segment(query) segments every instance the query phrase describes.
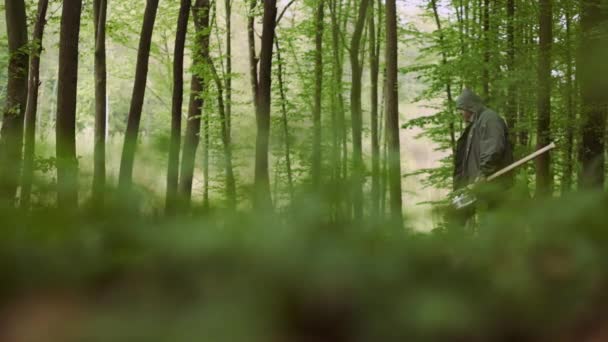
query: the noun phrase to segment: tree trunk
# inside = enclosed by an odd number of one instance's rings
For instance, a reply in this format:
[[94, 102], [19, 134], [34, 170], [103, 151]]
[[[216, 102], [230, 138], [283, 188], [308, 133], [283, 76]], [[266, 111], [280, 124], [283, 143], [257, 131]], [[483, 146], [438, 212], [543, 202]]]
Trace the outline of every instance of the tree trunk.
[[158, 5], [158, 0], [147, 0], [141, 32], [136, 65], [135, 77], [124, 142], [121, 160], [119, 176], [119, 188], [124, 191], [129, 191], [131, 187], [132, 183], [133, 168], [137, 142], [146, 87], [151, 41]]
[[581, 0], [581, 41], [577, 69], [580, 82], [581, 100], [583, 122], [582, 129], [582, 141], [580, 155], [582, 166], [582, 173], [578, 184], [583, 188], [592, 188], [603, 189], [605, 174], [604, 158], [606, 117], [607, 113], [607, 102], [605, 97], [608, 92], [608, 81], [605, 76], [608, 70], [608, 66], [605, 62], [608, 57], [608, 10], [606, 6], [606, 1], [598, 0]]
[[24, 159], [22, 185], [20, 195], [20, 204], [22, 209], [28, 209], [30, 205], [30, 198], [34, 169], [35, 147], [35, 141], [37, 118], [37, 114], [38, 92], [40, 84], [39, 74], [40, 72], [40, 59], [42, 51], [42, 46], [44, 29], [46, 22], [46, 14], [48, 6], [48, 0], [40, 0], [38, 5], [36, 22], [34, 28], [32, 39], [32, 53], [30, 57], [28, 95], [25, 116], [25, 130]]
[[[455, 136], [454, 119], [455, 117], [453, 109], [453, 101], [451, 88], [452, 86], [451, 77], [448, 75], [445, 81], [445, 89], [447, 98], [448, 114], [448, 119], [450, 120], [449, 127], [449, 131], [451, 148], [453, 153], [455, 153], [456, 141]], [[442, 61], [442, 65], [445, 67], [447, 64], [447, 59], [445, 41], [440, 19], [437, 8], [436, 0], [431, 0], [431, 4], [438, 32], [439, 32], [439, 42], [441, 49]]]
[[210, 12], [209, 0], [196, 0], [193, 6], [192, 11], [193, 19], [196, 31], [195, 36], [195, 43], [193, 49], [193, 62], [194, 70], [191, 81], [190, 98], [188, 112], [188, 117], [184, 139], [179, 181], [180, 203], [184, 208], [188, 208], [191, 203], [192, 186], [196, 153], [200, 139], [202, 106], [204, 102], [202, 93], [206, 87], [206, 83], [203, 76], [204, 72], [200, 71], [201, 66], [206, 64], [209, 53], [209, 10]]
[[232, 163], [232, 152], [228, 124], [225, 109], [223, 89], [222, 81], [210, 57], [207, 62], [211, 71], [212, 76], [215, 82], [217, 90], [217, 96], [218, 108], [220, 119], [221, 137], [223, 146], [224, 154], [225, 177], [226, 191], [226, 196], [229, 209], [236, 209], [236, 193], [235, 182]]
[[225, 88], [226, 95], [225, 106], [225, 110], [226, 120], [228, 131], [228, 136], [231, 137], [232, 119], [232, 50], [231, 37], [232, 27], [231, 22], [232, 4], [232, 0], [225, 0], [226, 32], [226, 57], [225, 55], [226, 61]]
[[379, 40], [377, 41], [375, 20], [374, 1], [370, 1], [369, 28], [369, 54], [371, 90], [370, 107], [371, 139], [372, 163], [371, 206], [371, 213], [373, 217], [377, 217], [379, 212], [379, 179], [380, 175], [379, 154], [378, 125], [378, 85], [379, 67], [378, 48], [380, 44]]
[[277, 38], [275, 41], [277, 59], [278, 69], [278, 81], [281, 106], [284, 140], [285, 138], [285, 152], [286, 170], [288, 182], [288, 188], [290, 196], [290, 200], [293, 201], [294, 193], [293, 180], [291, 162], [291, 157], [288, 122], [286, 104], [287, 100], [286, 98], [283, 80], [283, 62], [281, 56], [281, 52], [279, 42]]
[[107, 0], [95, 0], [93, 5], [94, 7], [95, 43], [95, 117], [94, 140], [94, 169], [92, 191], [93, 202], [98, 206], [103, 205], [106, 180], [105, 154], [107, 114], [107, 86], [106, 63], [106, 28], [107, 6]]
[[[549, 144], [551, 137], [550, 131], [551, 89], [551, 61], [552, 35], [552, 0], [541, 0], [539, 4], [540, 8], [540, 14], [539, 19], [540, 31], [538, 73], [538, 87], [537, 110], [538, 114], [537, 123], [537, 150]], [[542, 196], [551, 194], [552, 190], [552, 181], [550, 171], [550, 154], [546, 153], [536, 158], [536, 194]]]
[[[506, 121], [508, 126], [511, 130], [515, 130], [517, 119], [516, 86], [517, 83], [515, 79], [515, 4], [515, 0], [507, 0], [507, 15], [508, 19], [507, 28], [507, 58], [508, 80], [507, 98]], [[513, 144], [516, 140], [512, 134], [511, 139]]]
[[482, 20], [483, 20], [484, 54], [483, 73], [482, 78], [483, 88], [483, 92], [484, 100], [488, 101], [490, 94], [489, 85], [490, 53], [490, 0], [484, 0]]
[[343, 51], [340, 39], [340, 31], [338, 11], [342, 3], [337, 0], [331, 0], [330, 4], [332, 43], [332, 77], [334, 85], [331, 87], [332, 105], [332, 139], [333, 146], [332, 151], [333, 173], [334, 183], [336, 187], [336, 211], [336, 217], [340, 217], [344, 216], [344, 211], [342, 207], [344, 203], [344, 195], [343, 183], [346, 176], [342, 176], [342, 171], [343, 167], [346, 175], [346, 168], [345, 166], [347, 158], [346, 139], [346, 127], [344, 110], [343, 87], [342, 79], [343, 75], [343, 65], [342, 60]]
[[255, 173], [255, 186], [254, 207], [259, 208], [271, 208], [272, 204], [270, 193], [268, 161], [269, 135], [270, 128], [271, 84], [272, 56], [275, 32], [277, 8], [276, 7], [276, 0], [266, 0], [264, 3], [264, 10], [262, 40], [261, 45], [259, 78], [257, 90], [258, 98], [256, 112], [257, 135], [256, 140]]
[[312, 164], [312, 177], [313, 189], [318, 192], [320, 190], [321, 182], [321, 111], [322, 97], [323, 75], [323, 53], [322, 49], [323, 45], [323, 35], [324, 27], [323, 23], [324, 17], [324, 0], [319, 0], [315, 21], [315, 90], [313, 114], [313, 141]]
[[165, 210], [169, 214], [174, 214], [178, 204], [177, 194], [179, 170], [179, 155], [181, 139], [183, 92], [183, 65], [185, 44], [189, 15], [191, 4], [191, 0], [181, 0], [177, 24], [174, 52], [173, 71], [173, 90], [172, 101], [171, 134], [168, 161]]
[[57, 185], [58, 191], [58, 204], [60, 208], [73, 210], [78, 205], [78, 167], [76, 155], [76, 114], [77, 92], [78, 62], [79, 57], [78, 46], [82, 0], [64, 0], [62, 12], [60, 35], [58, 85], [56, 128]]
[[8, 79], [6, 90], [6, 99], [0, 136], [0, 160], [2, 167], [0, 167], [0, 200], [13, 204], [19, 180], [22, 151], [23, 127], [26, 107], [27, 103], [28, 81], [27, 24], [25, 5], [24, 0], [5, 1], [5, 10], [9, 50]]
[[359, 59], [360, 45], [366, 17], [369, 0], [361, 0], [357, 20], [351, 41], [350, 48], [351, 71], [352, 70], [350, 105], [351, 107], [352, 136], [353, 154], [352, 161], [353, 165], [351, 186], [353, 193], [353, 211], [355, 220], [363, 218], [363, 191], [362, 187], [363, 179], [362, 137], [362, 124], [361, 83], [362, 67]]
[[397, 53], [398, 49], [397, 30], [397, 20], [395, 0], [387, 0], [386, 5], [386, 58], [387, 78], [386, 111], [386, 132], [388, 139], [388, 177], [390, 198], [391, 218], [397, 224], [401, 225], [402, 219], [401, 175], [400, 158], [399, 120], [398, 97], [398, 66]]
[[566, 115], [564, 159], [564, 174], [562, 180], [562, 194], [569, 192], [572, 187], [573, 164], [574, 160], [573, 156], [574, 134], [575, 128], [573, 94], [574, 90], [573, 83], [573, 61], [571, 51], [572, 47], [571, 36], [571, 21], [572, 21], [570, 9], [567, 7], [565, 12], [566, 28], [565, 36], [566, 60], [566, 81], [564, 95], [566, 99]]
[[257, 110], [258, 100], [258, 58], [256, 57], [255, 38], [255, 19], [254, 12], [257, 4], [257, 0], [250, 0], [249, 2], [250, 6], [249, 9], [247, 26], [248, 30], [248, 46], [249, 56], [250, 78], [254, 108]]

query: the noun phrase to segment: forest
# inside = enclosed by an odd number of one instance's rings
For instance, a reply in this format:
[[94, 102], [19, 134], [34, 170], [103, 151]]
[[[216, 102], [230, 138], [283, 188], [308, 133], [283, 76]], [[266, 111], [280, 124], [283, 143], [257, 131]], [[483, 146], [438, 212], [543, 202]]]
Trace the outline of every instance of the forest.
[[[0, 5], [0, 267], [0, 341], [58, 341], [603, 341], [608, 340], [608, 221], [605, 167], [608, 101], [608, 0], [4, 0]], [[501, 169], [534, 153], [534, 158], [503, 174]]]

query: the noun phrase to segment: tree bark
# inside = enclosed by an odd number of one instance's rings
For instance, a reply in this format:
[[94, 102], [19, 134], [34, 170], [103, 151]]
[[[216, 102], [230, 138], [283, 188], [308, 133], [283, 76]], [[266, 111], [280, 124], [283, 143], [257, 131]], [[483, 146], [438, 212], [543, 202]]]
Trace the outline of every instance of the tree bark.
[[257, 134], [256, 139], [254, 207], [259, 208], [271, 208], [272, 204], [270, 193], [268, 161], [269, 137], [270, 126], [271, 86], [272, 56], [275, 32], [277, 8], [276, 7], [276, 0], [265, 0], [264, 5], [263, 28], [261, 46], [259, 76], [257, 91], [258, 97], [256, 112], [256, 116]]
[[580, 81], [580, 88], [583, 124], [582, 125], [582, 139], [580, 153], [580, 157], [582, 165], [582, 173], [579, 179], [580, 187], [588, 189], [592, 188], [603, 189], [605, 174], [604, 156], [606, 119], [608, 103], [605, 97], [608, 92], [608, 81], [605, 76], [608, 71], [608, 66], [605, 62], [608, 57], [608, 12], [606, 0], [581, 0], [581, 14], [580, 25], [582, 34], [577, 64], [578, 77]]
[[374, 1], [370, 1], [369, 26], [369, 47], [370, 79], [371, 83], [370, 100], [370, 113], [371, 135], [372, 167], [371, 202], [371, 215], [377, 218], [379, 211], [379, 179], [380, 175], [379, 154], [378, 125], [378, 87], [379, 67], [378, 48], [380, 43], [376, 36], [376, 28], [374, 6]]
[[350, 48], [350, 57], [352, 74], [351, 83], [351, 92], [350, 97], [352, 132], [352, 143], [353, 147], [352, 156], [353, 169], [351, 174], [352, 180], [351, 184], [353, 197], [353, 212], [355, 220], [363, 218], [363, 191], [362, 187], [363, 179], [362, 137], [362, 121], [361, 86], [362, 66], [359, 60], [360, 45], [366, 17], [367, 9], [369, 5], [369, 0], [361, 0], [357, 20], [351, 41]]
[[94, 167], [92, 191], [93, 203], [99, 206], [104, 204], [104, 192], [106, 183], [105, 148], [106, 141], [107, 105], [106, 101], [107, 95], [106, 53], [106, 28], [107, 6], [107, 0], [95, 0], [94, 5], [95, 45], [95, 117], [94, 140]]
[[232, 27], [231, 22], [232, 4], [232, 0], [225, 0], [226, 30], [226, 57], [225, 55], [226, 61], [225, 88], [226, 95], [225, 106], [226, 106], [225, 110], [226, 120], [228, 131], [228, 136], [231, 137], [232, 119], [232, 50], [231, 37]]
[[294, 194], [293, 179], [291, 163], [291, 155], [289, 134], [289, 130], [286, 105], [287, 101], [286, 97], [283, 80], [283, 61], [281, 57], [281, 51], [278, 38], [275, 41], [278, 69], [278, 81], [281, 106], [283, 128], [283, 132], [285, 141], [285, 153], [286, 171], [288, 182], [288, 190], [290, 195], [290, 199], [293, 201]]
[[315, 21], [315, 90], [313, 114], [313, 141], [312, 164], [312, 178], [313, 188], [316, 192], [320, 190], [321, 182], [321, 113], [322, 98], [323, 76], [323, 38], [324, 26], [323, 22], [324, 18], [324, 0], [319, 0]]
[[250, 81], [252, 90], [252, 94], [254, 107], [257, 111], [258, 99], [258, 58], [256, 57], [255, 38], [255, 19], [254, 12], [257, 5], [257, 0], [250, 0], [249, 3], [250, 4], [247, 24], [248, 34], [249, 68], [250, 66]]
[[152, 35], [158, 7], [158, 0], [147, 0], [140, 38], [132, 97], [130, 106], [121, 159], [119, 178], [119, 188], [123, 191], [127, 192], [131, 189], [134, 161], [143, 105], [145, 94], [149, 59]]
[[32, 37], [32, 52], [30, 58], [27, 105], [25, 115], [25, 131], [24, 154], [24, 160], [21, 191], [20, 194], [20, 207], [27, 210], [30, 206], [30, 200], [34, 169], [35, 147], [35, 141], [37, 118], [37, 109], [40, 81], [39, 77], [40, 69], [40, 59], [42, 51], [42, 46], [44, 29], [46, 22], [46, 14], [48, 6], [48, 0], [40, 0], [38, 6], [36, 20]]
[[[450, 121], [449, 125], [450, 145], [453, 153], [455, 153], [456, 142], [455, 135], [454, 119], [452, 90], [450, 89], [452, 88], [451, 77], [448, 75], [445, 81], [445, 89], [447, 98], [448, 112], [448, 118]], [[436, 0], [431, 0], [431, 4], [437, 28], [439, 35], [439, 42], [441, 49], [442, 61], [442, 65], [445, 67], [447, 64], [447, 58], [446, 51], [445, 40], [440, 19], [437, 8]]]
[[402, 206], [400, 153], [398, 93], [398, 67], [397, 52], [398, 48], [397, 31], [397, 20], [395, 0], [386, 0], [386, 60], [387, 78], [386, 111], [386, 132], [388, 139], [388, 176], [390, 199], [391, 217], [395, 224], [402, 225]]
[[210, 12], [209, 0], [196, 0], [192, 9], [194, 22], [196, 31], [193, 52], [193, 65], [194, 69], [191, 81], [190, 97], [188, 111], [188, 117], [184, 139], [179, 181], [180, 203], [184, 208], [188, 208], [191, 203], [192, 186], [196, 153], [200, 139], [202, 109], [204, 102], [202, 93], [206, 87], [206, 80], [203, 78], [204, 72], [200, 71], [201, 66], [206, 64], [209, 53], [209, 10]]
[[[540, 26], [540, 37], [538, 55], [539, 60], [538, 67], [538, 87], [537, 110], [538, 114], [537, 123], [537, 150], [549, 144], [551, 137], [550, 129], [551, 93], [551, 63], [552, 33], [552, 0], [540, 0], [539, 4], [540, 8], [539, 24]], [[546, 153], [536, 158], [536, 194], [541, 196], [550, 195], [552, 191], [552, 181], [550, 171], [550, 154]]]
[[9, 50], [8, 79], [6, 90], [6, 99], [0, 136], [0, 181], [0, 199], [12, 205], [14, 200], [19, 180], [22, 151], [23, 127], [27, 101], [28, 81], [27, 22], [24, 0], [5, 1], [5, 10]]
[[231, 142], [226, 114], [225, 111], [223, 88], [222, 82], [211, 58], [208, 58], [207, 62], [211, 70], [211, 73], [217, 89], [217, 96], [218, 108], [220, 119], [221, 136], [224, 153], [224, 158], [226, 194], [229, 209], [236, 209], [236, 192], [232, 161], [232, 155]]
[[[340, 31], [338, 11], [342, 1], [336, 0], [331, 0], [330, 5], [332, 44], [332, 77], [334, 85], [331, 87], [332, 109], [332, 154], [333, 178], [336, 189], [336, 217], [339, 218], [345, 215], [344, 212], [349, 210], [343, 210], [344, 201], [343, 194], [344, 194], [343, 183], [346, 178], [346, 162], [347, 158], [346, 139], [346, 127], [344, 110], [343, 87], [342, 79], [343, 75], [343, 51], [340, 39]], [[344, 177], [342, 172], [344, 168]]]
[[[507, 58], [508, 80], [507, 99], [506, 120], [508, 127], [512, 130], [516, 129], [517, 115], [516, 83], [515, 76], [515, 51], [516, 53], [515, 44], [515, 0], [507, 0]], [[512, 134], [511, 141], [514, 144], [516, 140]]]
[[178, 205], [178, 198], [177, 194], [179, 171], [179, 154], [181, 142], [181, 138], [183, 93], [183, 65], [186, 35], [191, 4], [191, 0], [181, 0], [177, 24], [174, 52], [173, 71], [173, 90], [172, 101], [171, 134], [168, 161], [165, 210], [169, 214], [174, 214]]
[[78, 205], [78, 167], [76, 155], [76, 143], [75, 139], [76, 129], [77, 78], [78, 74], [78, 43], [80, 27], [80, 20], [82, 0], [64, 0], [62, 12], [60, 35], [58, 85], [56, 127], [57, 186], [58, 194], [58, 204], [60, 208], [73, 210]]
[[567, 7], [565, 11], [565, 21], [566, 30], [565, 34], [566, 62], [566, 81], [564, 93], [566, 100], [566, 114], [564, 160], [564, 174], [562, 180], [562, 194], [569, 192], [572, 187], [573, 164], [574, 160], [573, 156], [574, 148], [573, 150], [574, 141], [575, 119], [573, 95], [574, 91], [573, 82], [573, 60], [571, 51], [572, 47], [571, 36], [571, 23], [572, 21], [570, 8]]
[[484, 42], [483, 73], [482, 77], [483, 89], [484, 100], [488, 101], [490, 94], [489, 84], [490, 82], [489, 78], [490, 60], [490, 0], [484, 0], [482, 20], [483, 20], [483, 38]]

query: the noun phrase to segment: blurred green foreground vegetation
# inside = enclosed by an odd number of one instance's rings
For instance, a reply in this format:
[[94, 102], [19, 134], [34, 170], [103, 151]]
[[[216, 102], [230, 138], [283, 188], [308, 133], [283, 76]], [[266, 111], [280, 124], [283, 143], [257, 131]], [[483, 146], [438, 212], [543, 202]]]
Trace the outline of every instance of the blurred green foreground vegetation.
[[0, 239], [1, 297], [0, 341], [432, 341], [603, 341], [606, 336], [607, 264], [606, 194], [580, 193], [549, 201], [519, 202], [504, 210], [481, 217], [475, 234], [452, 233], [451, 229], [438, 229], [430, 233], [416, 233], [407, 229], [396, 229], [388, 222], [361, 221], [329, 222], [324, 219], [322, 200], [314, 199], [302, 200], [281, 213], [244, 212], [228, 215], [220, 211], [178, 218], [137, 216], [130, 207], [117, 205], [103, 212], [60, 213], [56, 210], [38, 209], [26, 215], [12, 209], [2, 212], [2, 235]]

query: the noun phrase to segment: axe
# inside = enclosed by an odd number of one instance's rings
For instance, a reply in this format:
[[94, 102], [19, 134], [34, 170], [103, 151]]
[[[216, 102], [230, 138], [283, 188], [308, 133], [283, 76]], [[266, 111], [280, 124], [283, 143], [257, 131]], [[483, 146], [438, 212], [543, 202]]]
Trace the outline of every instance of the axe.
[[[530, 161], [547, 152], [555, 148], [556, 146], [554, 142], [542, 148], [527, 156], [496, 172], [487, 178], [486, 181], [491, 181]], [[453, 207], [457, 209], [462, 209], [471, 205], [476, 202], [475, 196], [471, 193], [471, 189], [474, 184], [472, 184], [460, 191], [454, 194], [452, 201]]]

